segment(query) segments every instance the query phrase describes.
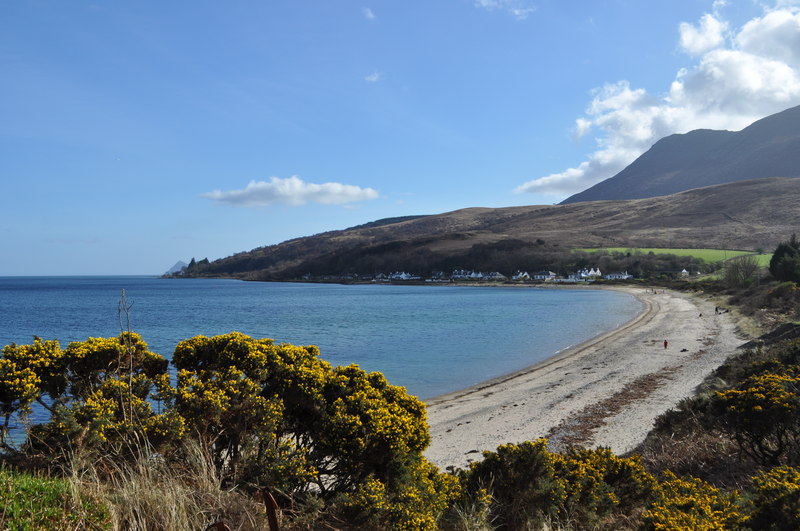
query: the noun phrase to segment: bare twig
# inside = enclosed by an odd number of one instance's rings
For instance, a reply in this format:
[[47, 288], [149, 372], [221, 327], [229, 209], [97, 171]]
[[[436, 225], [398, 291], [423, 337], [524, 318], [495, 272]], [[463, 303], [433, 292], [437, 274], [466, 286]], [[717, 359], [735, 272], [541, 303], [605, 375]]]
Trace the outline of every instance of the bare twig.
[[[133, 390], [132, 386], [133, 370], [133, 348], [131, 338], [131, 326], [130, 311], [133, 306], [133, 302], [127, 303], [124, 287], [121, 292], [121, 297], [118, 306], [118, 316], [122, 335], [124, 339], [125, 353], [128, 357], [129, 365], [128, 381], [129, 385], [128, 391], [129, 395], [132, 395]], [[133, 418], [133, 403], [132, 396], [129, 397], [130, 417]], [[121, 371], [122, 361], [120, 358], [117, 368], [118, 372]], [[125, 322], [123, 326], [123, 313], [125, 318]], [[123, 406], [123, 415], [125, 411]]]

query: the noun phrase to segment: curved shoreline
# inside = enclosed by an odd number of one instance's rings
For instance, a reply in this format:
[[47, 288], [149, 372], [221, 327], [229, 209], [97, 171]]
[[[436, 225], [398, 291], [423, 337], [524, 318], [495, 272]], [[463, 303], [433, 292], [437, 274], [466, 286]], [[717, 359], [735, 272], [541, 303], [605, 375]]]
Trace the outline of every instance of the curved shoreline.
[[644, 310], [629, 321], [610, 330], [599, 334], [580, 343], [565, 348], [557, 352], [552, 356], [531, 365], [510, 373], [492, 378], [478, 383], [465, 388], [440, 395], [424, 400], [428, 408], [452, 400], [456, 400], [473, 393], [509, 382], [517, 378], [528, 376], [553, 364], [569, 358], [603, 341], [611, 339], [616, 335], [624, 333], [637, 326], [641, 325], [644, 320], [650, 321], [657, 310], [654, 306], [653, 301], [644, 299], [631, 289], [615, 287], [606, 289], [612, 289], [630, 294], [644, 304]]
[[[644, 439], [656, 417], [693, 392], [695, 387], [742, 343], [729, 316], [713, 312], [713, 304], [681, 293], [666, 291], [654, 293], [634, 288], [614, 288], [630, 293], [645, 304], [645, 311], [623, 325], [572, 347], [525, 369], [426, 401], [432, 442], [425, 455], [442, 468], [450, 466], [463, 467], [480, 457], [482, 450], [493, 450], [500, 444], [548, 437], [551, 449], [562, 449], [572, 444], [587, 446], [607, 446], [617, 453], [628, 452]], [[663, 348], [664, 338], [669, 340], [669, 348]]]

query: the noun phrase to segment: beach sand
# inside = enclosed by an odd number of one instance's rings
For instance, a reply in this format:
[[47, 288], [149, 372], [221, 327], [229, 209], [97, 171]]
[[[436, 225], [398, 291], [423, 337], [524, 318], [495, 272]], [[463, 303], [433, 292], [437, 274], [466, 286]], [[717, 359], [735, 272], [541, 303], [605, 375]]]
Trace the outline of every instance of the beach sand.
[[715, 315], [714, 304], [677, 292], [636, 288], [621, 288], [642, 300], [647, 308], [637, 318], [619, 328], [562, 352], [530, 368], [459, 391], [428, 400], [428, 417], [432, 442], [425, 455], [441, 468], [467, 466], [469, 462], [481, 459], [481, 452], [505, 443], [515, 443], [547, 437], [550, 450], [558, 451], [573, 445], [588, 447], [604, 446], [619, 454], [627, 453], [644, 440], [656, 417], [693, 393], [699, 384], [746, 340], [737, 336], [730, 314]]

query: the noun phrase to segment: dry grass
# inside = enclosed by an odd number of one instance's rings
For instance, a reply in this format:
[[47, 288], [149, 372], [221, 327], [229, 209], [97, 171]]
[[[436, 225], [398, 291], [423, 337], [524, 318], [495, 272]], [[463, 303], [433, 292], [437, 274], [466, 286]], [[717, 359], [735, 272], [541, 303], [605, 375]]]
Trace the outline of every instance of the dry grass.
[[704, 428], [698, 424], [690, 422], [691, 426], [686, 426], [678, 431], [669, 433], [662, 431], [650, 435], [645, 443], [638, 448], [635, 453], [640, 454], [647, 469], [653, 471], [669, 470], [680, 476], [692, 476], [701, 478], [718, 487], [728, 490], [743, 490], [749, 483], [751, 478], [759, 468], [755, 463], [740, 454], [735, 443], [727, 437]]
[[184, 458], [180, 466], [166, 464], [165, 460], [156, 454], [142, 454], [133, 463], [120, 463], [113, 459], [74, 454], [71, 458], [69, 478], [75, 491], [90, 495], [105, 502], [110, 509], [113, 529], [136, 531], [175, 531], [204, 529], [216, 522], [223, 522], [233, 530], [260, 530], [269, 529], [264, 506], [238, 491], [222, 489], [213, 463], [197, 444], [186, 444]]

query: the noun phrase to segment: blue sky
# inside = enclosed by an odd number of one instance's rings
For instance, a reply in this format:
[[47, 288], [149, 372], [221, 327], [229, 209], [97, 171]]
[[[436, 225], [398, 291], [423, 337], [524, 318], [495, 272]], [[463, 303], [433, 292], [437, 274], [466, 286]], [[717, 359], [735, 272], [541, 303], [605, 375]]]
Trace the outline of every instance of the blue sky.
[[95, 274], [160, 274], [178, 260], [216, 258], [293, 238], [351, 226], [386, 217], [438, 213], [474, 206], [496, 207], [554, 203], [618, 172], [661, 137], [702, 127], [737, 130], [760, 118], [800, 103], [800, 8], [793, 1], [595, 0], [278, 1], [18, 1], [0, 3], [0, 54], [3, 72], [0, 90], [0, 275]]

